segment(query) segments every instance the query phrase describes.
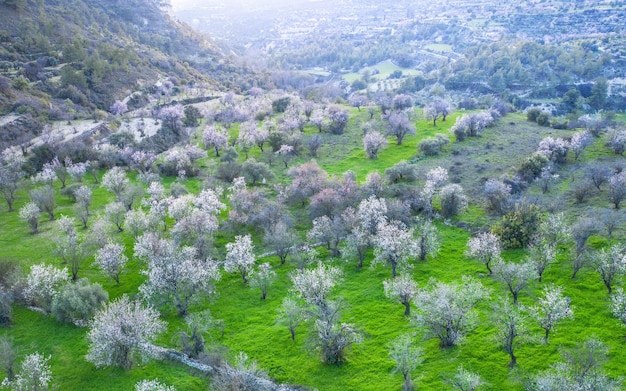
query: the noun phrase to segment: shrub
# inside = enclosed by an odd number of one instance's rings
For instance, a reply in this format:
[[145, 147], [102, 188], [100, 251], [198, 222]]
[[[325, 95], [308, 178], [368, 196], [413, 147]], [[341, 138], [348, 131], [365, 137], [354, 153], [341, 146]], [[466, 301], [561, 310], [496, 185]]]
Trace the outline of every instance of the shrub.
[[86, 279], [81, 279], [75, 282], [67, 284], [54, 298], [52, 303], [51, 312], [59, 321], [83, 323], [91, 319], [95, 314], [104, 304], [108, 299], [108, 293], [103, 289], [101, 285], [96, 283], [92, 284]]
[[540, 221], [540, 210], [538, 206], [530, 203], [522, 202], [515, 205], [514, 210], [504, 215], [501, 221], [493, 228], [493, 232], [497, 235], [505, 248], [517, 248], [524, 247], [530, 244], [538, 229]]
[[461, 186], [456, 184], [445, 185], [440, 191], [441, 203], [441, 212], [444, 218], [449, 218], [461, 213], [468, 207], [468, 200]]
[[442, 134], [438, 134], [434, 137], [430, 137], [422, 140], [418, 145], [418, 150], [427, 156], [434, 156], [439, 154], [442, 150], [443, 146], [449, 143], [448, 137]]
[[522, 164], [518, 172], [519, 176], [525, 181], [530, 182], [540, 175], [543, 168], [548, 164], [549, 160], [544, 154], [537, 152], [527, 158]]
[[535, 107], [528, 110], [526, 114], [527, 114], [527, 120], [533, 122], [537, 122], [537, 118], [543, 113], [540, 109]]

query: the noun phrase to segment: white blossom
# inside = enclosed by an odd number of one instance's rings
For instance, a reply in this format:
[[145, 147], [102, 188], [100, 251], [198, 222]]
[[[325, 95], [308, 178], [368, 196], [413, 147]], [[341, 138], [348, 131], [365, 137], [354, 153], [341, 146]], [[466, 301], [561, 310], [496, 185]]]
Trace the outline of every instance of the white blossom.
[[293, 289], [297, 294], [309, 304], [320, 306], [326, 306], [326, 301], [332, 290], [339, 281], [342, 274], [340, 269], [335, 267], [318, 262], [317, 268], [298, 270], [290, 277], [294, 286]]
[[165, 329], [165, 323], [159, 319], [159, 313], [150, 307], [143, 307], [140, 302], [131, 302], [125, 295], [111, 303], [96, 314], [90, 325], [90, 330], [87, 336], [89, 343], [89, 349], [86, 359], [98, 367], [109, 366], [119, 366], [130, 369], [137, 354], [144, 357], [149, 353], [148, 343]]
[[26, 280], [26, 286], [24, 290], [24, 295], [26, 299], [32, 302], [36, 305], [44, 309], [49, 310], [53, 300], [60, 290], [61, 286], [70, 280], [67, 268], [59, 269], [50, 265], [42, 264], [32, 265]]
[[256, 261], [256, 258], [253, 252], [254, 248], [250, 235], [246, 235], [244, 236], [235, 236], [235, 242], [226, 244], [227, 254], [224, 263], [224, 267], [227, 272], [239, 272], [245, 284], [248, 282], [247, 278], [253, 267]]
[[388, 223], [384, 222], [378, 224], [377, 232], [374, 238], [374, 253], [375, 257], [372, 263], [372, 267], [382, 263], [387, 263], [391, 266], [393, 277], [396, 277], [398, 269], [405, 270], [412, 268], [408, 261], [419, 256], [419, 249], [416, 241], [413, 237], [413, 229], [406, 229], [403, 224], [396, 221]]
[[573, 319], [573, 311], [570, 305], [570, 298], [563, 295], [563, 290], [561, 286], [548, 285], [543, 290], [543, 295], [539, 299], [539, 303], [530, 309], [532, 316], [545, 331], [544, 340], [547, 344], [550, 331], [554, 329], [557, 323], [564, 319]]
[[105, 273], [119, 284], [119, 277], [128, 260], [128, 259], [124, 254], [124, 246], [120, 244], [110, 242], [96, 252], [94, 264], [100, 268]]
[[466, 333], [472, 329], [478, 319], [472, 308], [481, 300], [488, 297], [488, 290], [479, 282], [465, 275], [461, 284], [446, 284], [431, 279], [427, 287], [418, 290], [415, 301], [417, 314], [415, 321], [418, 326], [426, 328], [427, 332], [434, 337], [439, 338], [441, 347], [449, 347], [459, 344], [463, 339]]
[[26, 356], [25, 356], [15, 377], [11, 381], [6, 377], [0, 385], [0, 386], [9, 388], [16, 391], [47, 390], [51, 389], [51, 383], [53, 378], [49, 363], [50, 357], [47, 357], [37, 352]]
[[392, 300], [398, 301], [405, 306], [405, 315], [410, 315], [410, 303], [414, 298], [417, 292], [418, 287], [416, 282], [411, 277], [409, 274], [403, 274], [398, 277], [383, 281], [385, 296]]
[[486, 267], [490, 274], [493, 274], [490, 265], [501, 260], [500, 254], [501, 252], [501, 245], [500, 241], [496, 235], [489, 232], [479, 234], [475, 237], [470, 239], [467, 244], [468, 248], [466, 254], [471, 257], [476, 258], [482, 262]]

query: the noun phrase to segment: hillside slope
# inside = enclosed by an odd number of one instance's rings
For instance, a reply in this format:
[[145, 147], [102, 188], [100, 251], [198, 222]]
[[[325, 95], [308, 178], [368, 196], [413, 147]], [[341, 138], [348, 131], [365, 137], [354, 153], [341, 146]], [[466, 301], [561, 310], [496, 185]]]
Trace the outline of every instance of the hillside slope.
[[[150, 0], [74, 0], [68, 1], [0, 0], [0, 114], [11, 113], [28, 114], [39, 122], [30, 128], [41, 128], [46, 121], [102, 117], [115, 101], [127, 98], [133, 91], [145, 91], [158, 95], [168, 95], [188, 88], [200, 86], [205, 89], [239, 89], [252, 87], [240, 84], [239, 80], [251, 83], [253, 71], [234, 64], [233, 60], [225, 57], [210, 39], [195, 32], [187, 26], [169, 17], [165, 10], [163, 2]], [[136, 99], [128, 102], [130, 109], [141, 107], [147, 103]], [[19, 131], [4, 140], [20, 137]]]

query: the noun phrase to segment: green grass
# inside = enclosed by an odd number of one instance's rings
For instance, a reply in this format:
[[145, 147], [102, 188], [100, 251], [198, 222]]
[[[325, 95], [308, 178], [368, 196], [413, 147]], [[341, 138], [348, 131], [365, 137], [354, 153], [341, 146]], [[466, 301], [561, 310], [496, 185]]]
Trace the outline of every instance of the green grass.
[[[542, 284], [535, 281], [519, 296], [522, 304], [533, 305], [544, 286], [553, 283], [564, 286], [574, 308], [575, 320], [562, 322], [551, 334], [550, 345], [532, 342], [518, 348], [518, 369], [507, 367], [508, 357], [494, 342], [491, 304], [499, 297], [510, 299], [505, 287], [489, 278], [483, 265], [466, 257], [463, 253], [470, 234], [465, 230], [436, 221], [443, 243], [440, 254], [424, 262], [414, 262], [412, 275], [421, 287], [431, 279], [456, 283], [464, 275], [474, 276], [491, 290], [491, 300], [478, 305], [479, 323], [461, 346], [440, 350], [437, 340], [426, 340], [422, 331], [414, 328], [411, 321], [403, 316], [403, 306], [384, 298], [382, 281], [392, 276], [388, 267], [370, 268], [372, 254], [366, 258], [364, 269], [356, 271], [356, 263], [327, 258], [326, 251], [320, 251], [324, 260], [343, 269], [344, 277], [332, 297], [344, 301], [343, 321], [355, 324], [365, 337], [363, 343], [354, 346], [348, 355], [348, 361], [340, 367], [323, 364], [309, 348], [307, 324], [298, 328], [295, 342], [291, 340], [287, 327], [276, 325], [276, 314], [283, 298], [290, 293], [290, 274], [294, 269], [293, 264], [280, 265], [277, 256], [258, 261], [271, 263], [278, 275], [276, 283], [270, 288], [267, 300], [260, 300], [260, 291], [245, 286], [238, 274], [224, 274], [217, 287], [219, 294], [216, 298], [193, 306], [192, 311], [208, 307], [216, 318], [225, 320], [224, 336], [211, 332], [212, 344], [225, 345], [231, 358], [242, 350], [279, 382], [301, 384], [321, 390], [374, 390], [401, 389], [401, 374], [390, 375], [394, 365], [388, 356], [387, 346], [397, 335], [414, 332], [425, 353], [425, 361], [414, 374], [418, 389], [431, 390], [449, 389], [443, 380], [460, 365], [481, 375], [490, 390], [521, 390], [519, 374], [533, 374], [560, 360], [559, 348], [574, 346], [591, 335], [596, 335], [610, 347], [610, 356], [605, 368], [611, 376], [621, 376], [626, 359], [623, 326], [609, 313], [607, 292], [598, 275], [589, 269], [583, 269], [573, 281], [565, 246], [557, 263], [547, 267]], [[21, 356], [37, 351], [51, 356], [52, 371], [59, 389], [131, 389], [137, 380], [157, 378], [182, 390], [205, 390], [209, 381], [176, 363], [155, 361], [124, 371], [117, 369], [97, 369], [83, 359], [87, 351], [86, 329], [60, 323], [53, 318], [15, 306], [15, 323], [0, 333], [14, 338]], [[539, 127], [526, 121], [522, 114], [510, 114], [500, 120], [496, 127], [487, 130], [479, 137], [447, 145], [442, 156], [421, 159], [415, 166], [421, 175], [435, 166], [446, 167], [470, 195], [470, 209], [462, 216], [452, 219], [452, 223], [464, 222], [475, 228], [489, 227], [497, 218], [484, 211], [480, 197], [482, 179], [513, 174], [520, 162], [536, 148], [539, 140], [547, 135], [562, 137], [573, 132]], [[416, 155], [418, 142], [437, 133], [446, 134], [460, 112], [435, 126], [423, 119], [416, 120], [417, 136], [408, 136], [400, 147], [394, 141], [373, 160], [364, 159], [360, 125], [370, 117], [365, 110], [351, 109], [351, 118], [345, 133], [340, 136], [322, 134], [328, 144], [321, 149], [317, 161], [330, 175], [337, 176], [352, 169], [361, 183], [369, 172], [384, 170], [402, 160], [410, 160]], [[55, 223], [42, 216], [41, 234], [30, 235], [26, 224], [18, 220], [17, 213], [0, 213], [2, 257], [16, 260], [26, 272], [31, 264], [45, 262], [60, 266], [60, 262], [52, 253], [56, 231]], [[132, 238], [125, 232], [113, 235], [124, 243], [131, 261], [118, 286], [105, 277], [87, 259], [79, 274], [103, 285], [113, 299], [125, 293], [135, 294], [144, 277], [139, 273], [143, 265], [132, 257]], [[605, 149], [603, 139], [598, 139], [575, 163], [572, 158], [559, 172], [563, 177], [544, 198], [567, 194], [583, 163], [595, 160], [615, 162], [620, 160]], [[585, 206], [607, 207], [606, 195], [598, 193], [582, 206], [574, 205], [570, 196], [566, 196], [566, 213], [571, 222]], [[168, 323], [168, 330], [157, 342], [172, 347], [172, 337], [183, 323], [170, 309], [165, 309], [162, 316]], [[97, 213], [115, 197], [85, 178], [94, 191], [93, 211]], [[303, 238], [308, 227], [306, 212], [293, 206], [298, 232]], [[63, 196], [57, 195], [57, 215], [74, 215], [72, 203]], [[221, 231], [216, 238], [217, 253], [224, 254], [224, 244], [233, 240], [233, 232]], [[526, 254], [522, 249], [503, 253], [506, 261], [518, 261]], [[279, 183], [289, 182], [281, 162], [273, 165]], [[217, 165], [211, 151], [201, 164], [208, 172]], [[200, 178], [186, 180], [186, 186], [195, 193], [203, 186]], [[264, 252], [260, 232], [254, 231], [253, 236], [258, 253]], [[20, 190], [15, 207], [17, 211], [27, 200], [26, 190]], [[591, 242], [595, 246], [606, 244], [606, 240], [597, 235]], [[290, 163], [291, 167], [308, 160], [309, 156], [302, 156]], [[538, 338], [542, 331], [535, 325], [531, 325], [532, 335]], [[259, 149], [254, 147], [249, 156], [262, 159]], [[318, 132], [308, 125], [304, 130], [307, 136]], [[535, 184], [528, 191], [542, 197]], [[619, 230], [619, 240], [623, 240], [624, 231]], [[232, 137], [236, 136], [236, 127], [232, 127]], [[168, 186], [174, 178], [164, 180]]]

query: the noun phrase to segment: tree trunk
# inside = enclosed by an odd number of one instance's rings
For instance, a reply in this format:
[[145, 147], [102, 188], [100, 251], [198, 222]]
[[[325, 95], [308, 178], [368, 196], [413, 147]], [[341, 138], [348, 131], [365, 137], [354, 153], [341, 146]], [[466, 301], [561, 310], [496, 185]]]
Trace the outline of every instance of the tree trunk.
[[396, 262], [391, 262], [392, 272], [393, 278], [396, 278], [397, 276], [397, 266]]
[[544, 343], [548, 344], [548, 340], [549, 334], [550, 329], [545, 329], [544, 342]]
[[513, 352], [514, 351], [509, 352], [509, 353], [511, 360], [509, 364], [509, 366], [515, 366], [517, 362], [516, 361], [516, 357]]
[[410, 301], [407, 301], [403, 303], [405, 307], [405, 311], [404, 314], [405, 316], [409, 316], [410, 314]]
[[492, 275], [493, 274], [492, 269], [491, 270], [489, 263], [491, 262], [486, 262], [485, 265], [489, 273], [489, 275]]
[[291, 327], [289, 328], [290, 332], [292, 341], [295, 341], [295, 328], [293, 327]]

